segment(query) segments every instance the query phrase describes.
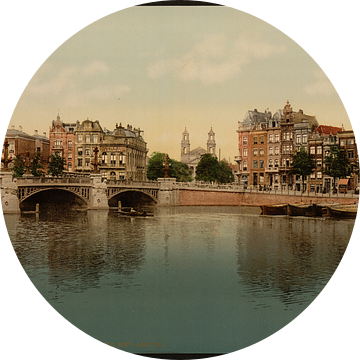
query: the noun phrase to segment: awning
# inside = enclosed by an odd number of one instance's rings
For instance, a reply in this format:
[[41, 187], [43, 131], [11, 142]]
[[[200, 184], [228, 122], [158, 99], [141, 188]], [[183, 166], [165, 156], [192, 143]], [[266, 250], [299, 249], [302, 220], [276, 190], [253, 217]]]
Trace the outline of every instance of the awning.
[[349, 180], [350, 179], [340, 179], [338, 183], [338, 185], [347, 185]]

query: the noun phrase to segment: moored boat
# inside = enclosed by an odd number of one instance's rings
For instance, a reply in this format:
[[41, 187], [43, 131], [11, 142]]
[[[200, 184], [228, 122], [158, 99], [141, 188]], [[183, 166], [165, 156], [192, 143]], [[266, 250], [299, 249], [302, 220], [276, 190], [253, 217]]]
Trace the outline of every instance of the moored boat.
[[260, 206], [261, 210], [262, 210], [261, 215], [287, 215], [287, 204], [276, 204], [272, 205], [262, 205]]
[[329, 206], [327, 207], [328, 211], [328, 215], [332, 217], [345, 218], [356, 218], [358, 208], [358, 204], [352, 204], [350, 205], [345, 205]]
[[313, 204], [314, 216], [316, 216], [320, 217], [327, 214], [327, 207], [330, 206], [335, 206], [342, 205], [338, 202], [325, 202], [321, 203], [315, 203]]
[[301, 203], [297, 204], [288, 204], [288, 215], [293, 216], [314, 216], [314, 211], [313, 204], [304, 204]]

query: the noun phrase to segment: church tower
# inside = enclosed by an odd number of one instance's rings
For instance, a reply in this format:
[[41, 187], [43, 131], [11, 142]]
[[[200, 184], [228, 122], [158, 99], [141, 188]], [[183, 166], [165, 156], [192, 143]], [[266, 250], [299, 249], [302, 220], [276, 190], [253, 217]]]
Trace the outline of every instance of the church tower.
[[215, 156], [216, 156], [216, 149], [215, 134], [211, 126], [211, 129], [208, 134], [207, 148], [207, 152]]
[[179, 161], [187, 163], [189, 161], [190, 157], [190, 147], [189, 134], [186, 128], [182, 134], [181, 149], [181, 160]]

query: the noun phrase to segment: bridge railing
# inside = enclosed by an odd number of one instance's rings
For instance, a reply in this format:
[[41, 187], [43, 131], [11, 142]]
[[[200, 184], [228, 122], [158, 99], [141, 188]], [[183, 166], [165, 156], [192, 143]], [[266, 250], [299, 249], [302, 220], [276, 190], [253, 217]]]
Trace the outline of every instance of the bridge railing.
[[160, 187], [160, 183], [156, 181], [143, 181], [123, 180], [116, 180], [112, 179], [110, 180], [104, 180], [104, 183], [105, 181], [107, 185], [124, 186], [150, 187]]
[[61, 184], [90, 184], [91, 180], [89, 177], [21, 177], [16, 180], [18, 185], [44, 184], [52, 184], [56, 183]]

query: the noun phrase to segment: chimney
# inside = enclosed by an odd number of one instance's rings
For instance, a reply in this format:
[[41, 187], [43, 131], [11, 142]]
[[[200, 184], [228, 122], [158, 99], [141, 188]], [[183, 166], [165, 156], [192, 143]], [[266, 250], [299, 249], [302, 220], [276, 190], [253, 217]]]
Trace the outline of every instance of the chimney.
[[38, 134], [38, 130], [34, 130], [34, 135], [37, 136]]
[[21, 125], [20, 124], [19, 127], [19, 131], [21, 131], [22, 133], [23, 129]]
[[46, 137], [46, 132], [43, 132], [43, 136]]
[[11, 130], [15, 130], [15, 126], [13, 125], [11, 125]]

